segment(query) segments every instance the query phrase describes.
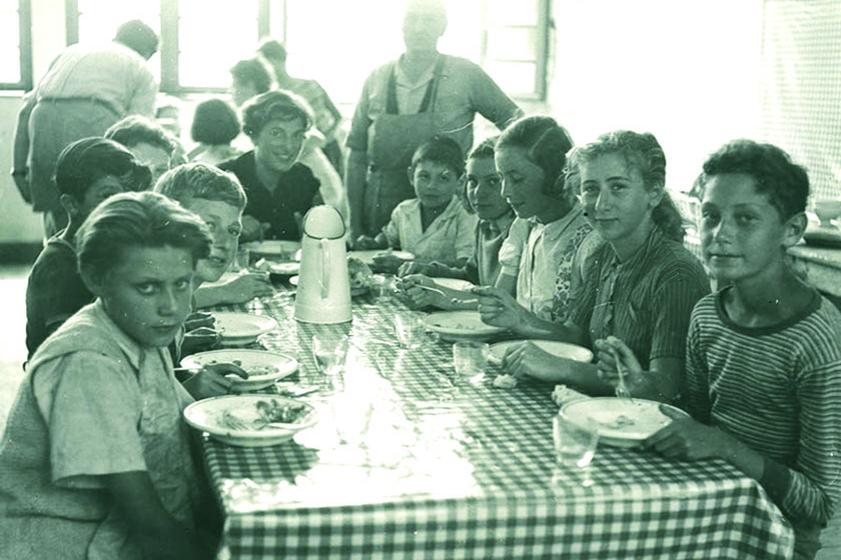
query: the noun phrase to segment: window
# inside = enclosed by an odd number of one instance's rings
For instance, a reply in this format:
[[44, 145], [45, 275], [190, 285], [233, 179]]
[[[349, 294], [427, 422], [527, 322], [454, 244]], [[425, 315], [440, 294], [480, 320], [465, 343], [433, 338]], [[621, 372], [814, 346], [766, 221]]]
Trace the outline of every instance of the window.
[[[261, 37], [270, 35], [285, 42], [289, 55], [288, 69], [293, 76], [317, 79], [339, 104], [355, 104], [364, 79], [376, 66], [402, 53], [401, 18], [404, 3], [390, 0], [186, 0], [67, 0], [67, 42], [109, 40], [119, 24], [130, 19], [140, 19], [161, 30], [161, 50], [152, 64], [160, 78], [161, 90], [168, 92], [223, 91], [230, 85], [229, 69], [240, 59], [252, 56]], [[448, 28], [439, 46], [443, 52], [467, 58], [482, 65], [503, 89], [515, 97], [541, 99], [545, 97], [548, 44], [549, 0], [445, 0], [448, 11]]]
[[32, 85], [31, 64], [31, 49], [30, 0], [0, 0], [0, 52], [11, 54], [0, 57], [0, 89], [30, 89]]

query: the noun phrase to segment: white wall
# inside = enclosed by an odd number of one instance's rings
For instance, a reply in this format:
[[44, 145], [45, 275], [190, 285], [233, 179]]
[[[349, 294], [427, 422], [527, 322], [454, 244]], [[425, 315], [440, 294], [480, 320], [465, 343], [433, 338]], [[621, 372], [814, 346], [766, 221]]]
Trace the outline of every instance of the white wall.
[[646, 0], [555, 0], [556, 36], [554, 78], [551, 83], [549, 99], [553, 115], [568, 128], [577, 143], [587, 142], [604, 132], [621, 128], [654, 133], [664, 148], [668, 162], [668, 186], [680, 190], [688, 190], [707, 155], [732, 138], [757, 136], [760, 116], [760, 75], [762, 16], [762, 0], [706, 0], [702, 1]]

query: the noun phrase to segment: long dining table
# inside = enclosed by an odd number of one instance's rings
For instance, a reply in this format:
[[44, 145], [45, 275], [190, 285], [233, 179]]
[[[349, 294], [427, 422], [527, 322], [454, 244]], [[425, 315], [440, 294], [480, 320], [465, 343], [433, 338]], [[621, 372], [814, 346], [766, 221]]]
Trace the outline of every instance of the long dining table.
[[[511, 389], [495, 388], [491, 381], [497, 370], [491, 365], [484, 379], [465, 380], [453, 374], [451, 344], [429, 335], [418, 348], [400, 348], [394, 335], [394, 317], [414, 313], [393, 296], [355, 298], [352, 324], [314, 325], [294, 320], [294, 295], [286, 289], [247, 311], [272, 316], [279, 326], [259, 340], [265, 349], [293, 355], [301, 363], [295, 381], [322, 389], [303, 398], [317, 409], [318, 423], [283, 444], [266, 447], [234, 447], [204, 436], [201, 445], [210, 481], [225, 516], [220, 559], [327, 558], [519, 559], [552, 558], [785, 559], [793, 554], [792, 528], [758, 483], [719, 459], [677, 463], [643, 450], [599, 446], [585, 482], [584, 472], [555, 462], [551, 419], [559, 410], [552, 400], [550, 385], [525, 382]], [[312, 356], [312, 338], [317, 332], [350, 337], [345, 373], [338, 377], [320, 372]]]

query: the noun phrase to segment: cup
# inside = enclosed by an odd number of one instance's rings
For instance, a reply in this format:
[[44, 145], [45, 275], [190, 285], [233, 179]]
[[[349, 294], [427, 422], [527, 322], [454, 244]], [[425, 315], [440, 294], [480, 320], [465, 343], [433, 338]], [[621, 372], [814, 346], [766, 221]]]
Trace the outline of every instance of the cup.
[[489, 345], [483, 342], [464, 341], [460, 341], [453, 344], [453, 363], [456, 375], [471, 378], [484, 374], [490, 354]]
[[553, 437], [556, 459], [557, 463], [567, 468], [580, 469], [584, 477], [583, 486], [591, 486], [593, 482], [589, 475], [589, 469], [595, 454], [599, 439], [598, 429], [593, 422], [588, 419], [574, 422], [559, 413], [553, 417]]
[[397, 314], [394, 320], [395, 333], [399, 343], [402, 347], [411, 349], [420, 347], [423, 343], [425, 336], [425, 326], [422, 320], [418, 317], [414, 315], [407, 315]]
[[316, 365], [320, 372], [330, 374], [340, 373], [344, 369], [348, 348], [348, 337], [344, 335], [332, 333], [316, 333], [312, 339], [312, 349], [313, 355]]

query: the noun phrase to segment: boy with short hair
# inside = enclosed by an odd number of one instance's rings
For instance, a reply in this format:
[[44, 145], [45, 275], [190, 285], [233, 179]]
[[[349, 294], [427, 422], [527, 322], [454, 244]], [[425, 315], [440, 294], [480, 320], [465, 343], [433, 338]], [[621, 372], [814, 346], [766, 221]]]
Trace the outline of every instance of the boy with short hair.
[[[702, 198], [700, 228], [703, 256], [709, 270], [724, 288], [699, 300], [692, 313], [687, 339], [686, 402], [693, 419], [677, 418], [645, 443], [669, 458], [696, 460], [709, 457], [723, 458], [760, 483], [795, 528], [795, 558], [813, 558], [820, 547], [819, 534], [836, 510], [841, 491], [837, 478], [841, 469], [841, 433], [838, 428], [841, 407], [841, 313], [815, 289], [802, 281], [785, 263], [786, 251], [800, 240], [808, 221], [804, 213], [809, 192], [809, 178], [804, 168], [792, 162], [787, 153], [773, 145], [741, 140], [724, 145], [705, 162], [700, 183]], [[636, 373], [638, 366], [623, 346], [615, 348]]]
[[213, 240], [209, 257], [201, 260], [197, 263], [195, 286], [196, 307], [200, 308], [226, 303], [243, 303], [253, 298], [274, 293], [271, 284], [264, 274], [247, 273], [215, 286], [201, 286], [202, 283], [217, 282], [228, 269], [237, 255], [239, 239], [242, 229], [242, 217], [247, 201], [246, 194], [235, 175], [205, 163], [195, 162], [179, 166], [163, 175], [158, 182], [154, 190], [178, 202], [185, 208], [195, 213], [208, 224]]
[[[451, 138], [444, 136], [435, 136], [415, 150], [411, 165], [407, 171], [417, 198], [402, 201], [392, 212], [390, 221], [375, 238], [363, 235], [358, 238], [355, 245], [357, 249], [399, 248], [413, 253], [418, 262], [437, 261], [450, 266], [461, 267], [473, 256], [477, 218], [466, 210], [458, 195], [464, 181], [465, 163], [460, 146]], [[402, 264], [402, 260], [393, 255], [378, 259], [377, 265], [381, 268], [394, 271]]]
[[75, 234], [92, 210], [109, 196], [126, 191], [148, 189], [151, 179], [150, 171], [137, 161], [131, 152], [116, 142], [102, 138], [86, 138], [73, 143], [63, 150], [57, 161], [55, 179], [60, 196], [60, 201], [68, 216], [68, 226], [48, 241], [30, 272], [26, 296], [27, 322], [27, 347], [29, 358], [42, 342], [68, 318], [85, 305], [93, 301], [94, 297], [84, 284], [78, 272], [75, 245]]
[[0, 448], [0, 508], [5, 516], [0, 528], [0, 558], [157, 558], [186, 559], [211, 558], [213, 546], [196, 531], [195, 514], [201, 511], [195, 471], [188, 444], [189, 432], [180, 415], [191, 399], [175, 380], [167, 348], [189, 312], [195, 263], [210, 254], [209, 230], [196, 216], [159, 194], [145, 192], [114, 195], [94, 210], [77, 233], [79, 268], [85, 284], [98, 299], [70, 318], [35, 352], [17, 395]]
[[140, 162], [149, 167], [152, 174], [152, 184], [156, 182], [160, 176], [172, 167], [176, 158], [176, 154], [183, 153], [179, 142], [157, 123], [147, 118], [137, 115], [133, 115], [125, 118], [112, 125], [105, 133], [105, 137], [121, 144], [130, 150]]

